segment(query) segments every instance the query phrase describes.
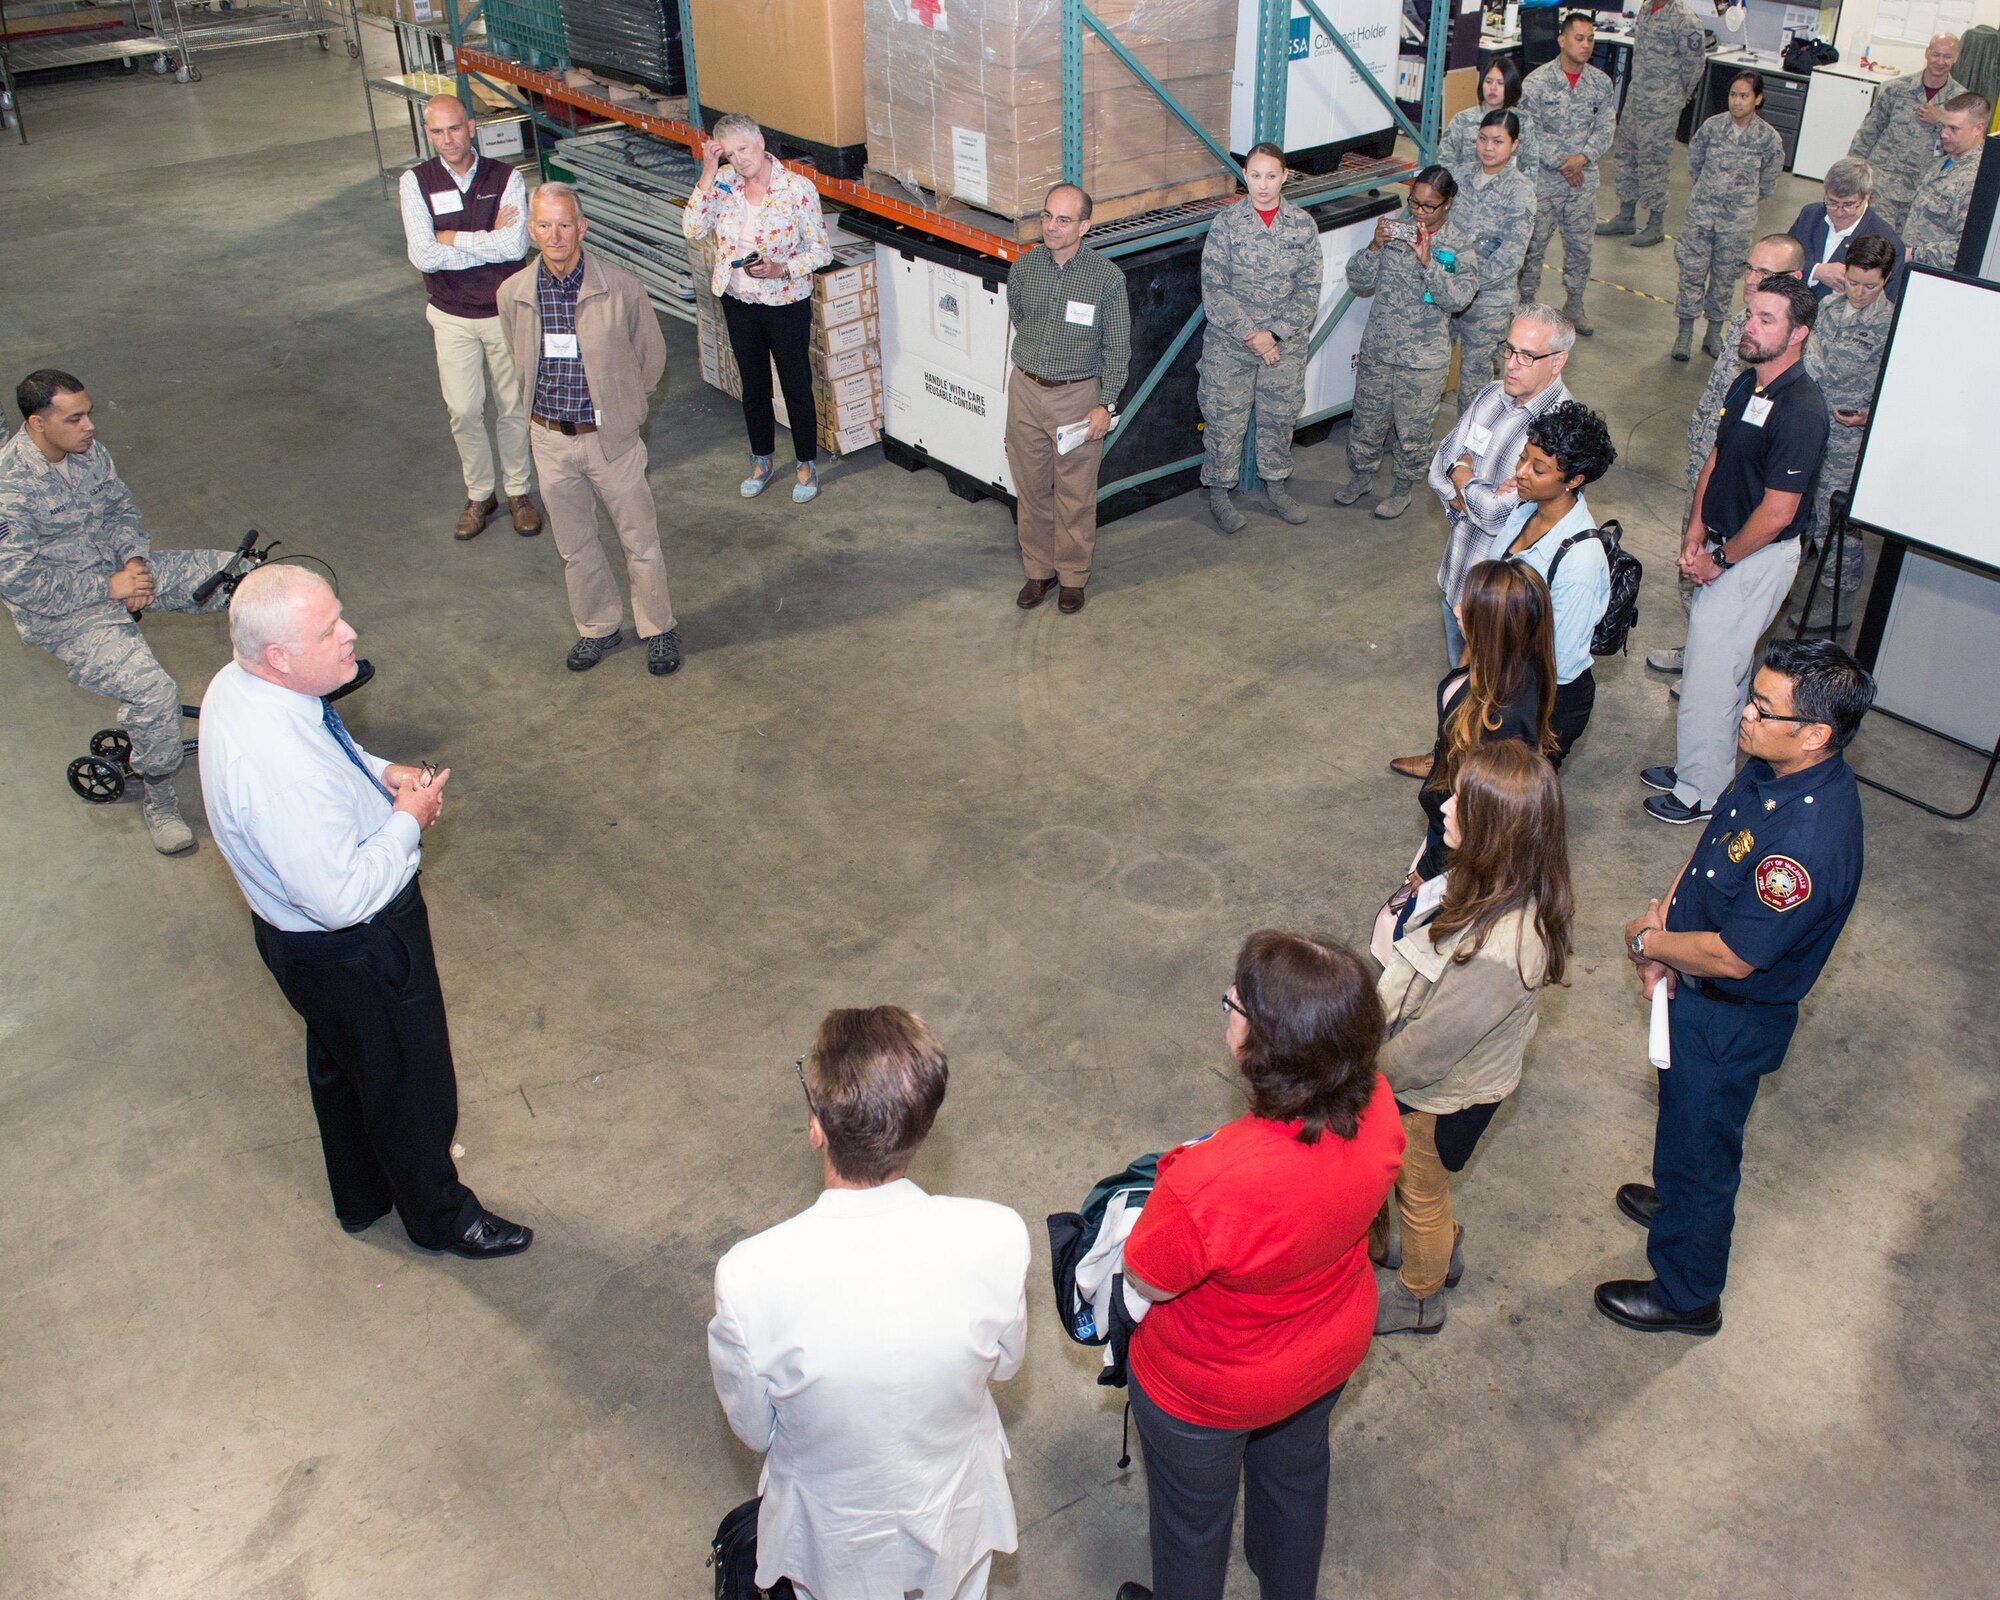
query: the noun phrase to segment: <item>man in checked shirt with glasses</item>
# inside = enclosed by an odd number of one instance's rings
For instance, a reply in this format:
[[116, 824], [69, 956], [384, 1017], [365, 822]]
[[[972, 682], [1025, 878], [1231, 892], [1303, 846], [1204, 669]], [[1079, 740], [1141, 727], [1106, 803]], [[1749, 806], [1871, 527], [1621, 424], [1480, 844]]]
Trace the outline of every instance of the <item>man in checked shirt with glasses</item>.
[[[1049, 191], [1041, 214], [1044, 242], [1012, 263], [1006, 288], [1013, 330], [1005, 447], [1017, 497], [1017, 529], [1026, 581], [1016, 598], [1021, 610], [1034, 609], [1059, 585], [1058, 610], [1067, 615], [1082, 610], [1094, 552], [1098, 471], [1104, 439], [1113, 425], [1130, 364], [1130, 314], [1123, 274], [1109, 259], [1081, 245], [1091, 214], [1091, 197], [1074, 185], [1059, 184]], [[1079, 427], [1084, 431], [1066, 452], [1060, 446]]]
[[625, 554], [636, 629], [647, 648], [648, 672], [661, 677], [679, 670], [683, 658], [665, 573], [642, 428], [650, 395], [665, 373], [665, 344], [654, 312], [637, 277], [582, 250], [587, 225], [574, 187], [551, 181], [538, 187], [529, 204], [529, 230], [541, 256], [500, 285], [498, 308], [530, 415], [530, 444], [553, 536], [565, 564], [569, 600], [579, 636], [565, 661], [571, 672], [588, 671], [623, 644], [621, 598], [597, 533], [593, 498], [602, 503]]

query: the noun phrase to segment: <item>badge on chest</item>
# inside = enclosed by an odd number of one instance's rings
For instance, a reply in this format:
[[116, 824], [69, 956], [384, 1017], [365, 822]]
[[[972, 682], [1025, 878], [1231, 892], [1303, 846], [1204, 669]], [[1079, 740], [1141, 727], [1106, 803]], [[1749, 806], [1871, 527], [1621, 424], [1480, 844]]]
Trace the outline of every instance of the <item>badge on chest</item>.
[[1754, 848], [1755, 843], [1753, 835], [1746, 828], [1729, 838], [1726, 844], [1726, 852], [1732, 864], [1741, 864]]
[[1762, 428], [1770, 415], [1772, 408], [1772, 400], [1766, 395], [1753, 395], [1746, 402], [1743, 415], [1745, 423], [1754, 427]]

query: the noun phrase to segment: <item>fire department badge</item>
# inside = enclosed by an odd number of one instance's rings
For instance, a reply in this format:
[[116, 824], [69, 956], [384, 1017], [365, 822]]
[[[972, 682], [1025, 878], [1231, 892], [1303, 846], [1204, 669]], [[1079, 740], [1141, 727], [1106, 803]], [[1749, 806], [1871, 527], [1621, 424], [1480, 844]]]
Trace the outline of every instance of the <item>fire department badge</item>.
[[1739, 864], [1746, 859], [1754, 847], [1755, 841], [1751, 833], [1746, 828], [1729, 839], [1726, 849], [1728, 857], [1732, 864]]
[[1755, 874], [1758, 896], [1763, 903], [1777, 911], [1788, 910], [1808, 900], [1812, 891], [1811, 878], [1803, 865], [1788, 857], [1773, 854], [1760, 862]]

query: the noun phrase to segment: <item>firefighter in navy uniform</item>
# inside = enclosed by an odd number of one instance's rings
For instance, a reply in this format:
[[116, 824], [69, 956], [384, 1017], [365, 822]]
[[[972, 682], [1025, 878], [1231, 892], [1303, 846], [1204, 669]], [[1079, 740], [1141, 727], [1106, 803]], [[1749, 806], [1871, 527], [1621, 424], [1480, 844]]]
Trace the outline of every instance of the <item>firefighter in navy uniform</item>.
[[1670, 892], [1626, 928], [1627, 947], [1649, 997], [1657, 981], [1670, 984], [1670, 1069], [1661, 1071], [1652, 1185], [1626, 1184], [1615, 1196], [1621, 1212], [1647, 1226], [1651, 1280], [1616, 1280], [1597, 1286], [1594, 1303], [1605, 1316], [1636, 1330], [1714, 1334], [1719, 1329], [1745, 1126], [1762, 1077], [1781, 1066], [1796, 1025], [1799, 1003], [1813, 986], [1847, 921], [1863, 872], [1863, 826], [1856, 779], [1841, 754], [1873, 701], [1875, 682], [1842, 647], [1830, 641], [1785, 641], [1766, 649], [1739, 726], [1739, 746], [1751, 758], [1719, 799], [1702, 840]]

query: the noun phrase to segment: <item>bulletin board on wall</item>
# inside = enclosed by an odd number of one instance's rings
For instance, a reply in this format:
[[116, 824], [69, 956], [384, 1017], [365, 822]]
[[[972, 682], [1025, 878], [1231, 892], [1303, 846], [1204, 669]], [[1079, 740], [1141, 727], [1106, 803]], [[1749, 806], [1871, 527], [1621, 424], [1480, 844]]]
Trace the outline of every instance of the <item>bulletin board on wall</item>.
[[1939, 32], [1961, 35], [1976, 22], [1976, 0], [1878, 0], [1872, 34], [1876, 40], [1922, 46]]

